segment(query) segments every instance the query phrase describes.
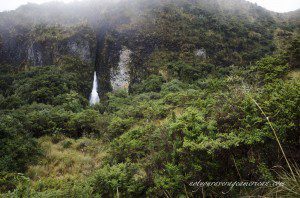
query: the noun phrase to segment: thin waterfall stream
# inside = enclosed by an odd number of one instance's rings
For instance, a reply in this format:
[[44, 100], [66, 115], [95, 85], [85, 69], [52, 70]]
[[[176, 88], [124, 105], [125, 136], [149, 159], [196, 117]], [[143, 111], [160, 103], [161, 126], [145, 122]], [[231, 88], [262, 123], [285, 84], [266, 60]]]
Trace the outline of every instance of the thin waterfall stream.
[[97, 75], [95, 71], [94, 73], [93, 88], [91, 93], [90, 100], [90, 105], [94, 105], [100, 102], [100, 100], [99, 95], [97, 89], [98, 91], [98, 86]]

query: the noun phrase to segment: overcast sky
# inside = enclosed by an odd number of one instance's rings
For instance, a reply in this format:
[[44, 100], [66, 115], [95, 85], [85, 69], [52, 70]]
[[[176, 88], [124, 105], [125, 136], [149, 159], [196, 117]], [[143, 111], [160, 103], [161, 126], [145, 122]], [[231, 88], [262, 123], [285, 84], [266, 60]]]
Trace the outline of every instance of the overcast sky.
[[[300, 0], [248, 0], [248, 1], [256, 3], [261, 6], [273, 11], [279, 12], [283, 12], [292, 11], [300, 8]], [[0, 0], [0, 11], [8, 10], [12, 10], [15, 9], [21, 5], [26, 4], [29, 2], [38, 3], [42, 3], [52, 1], [50, 0]], [[55, 0], [57, 1], [70, 2], [75, 0]]]

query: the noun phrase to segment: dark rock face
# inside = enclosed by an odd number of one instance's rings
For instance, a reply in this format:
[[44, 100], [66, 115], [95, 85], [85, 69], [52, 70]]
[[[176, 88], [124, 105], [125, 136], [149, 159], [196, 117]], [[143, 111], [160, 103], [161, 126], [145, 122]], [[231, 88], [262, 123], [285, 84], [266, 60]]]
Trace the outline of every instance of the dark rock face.
[[0, 31], [1, 43], [0, 50], [1, 52], [0, 63], [9, 63], [14, 65], [18, 65], [23, 63], [27, 58], [27, 42], [26, 42], [29, 31], [27, 28], [19, 26], [18, 26], [13, 29], [5, 30], [1, 32]]
[[[6, 63], [18, 66], [26, 65], [37, 66], [54, 65], [62, 56], [70, 56], [79, 57], [82, 61], [87, 62], [94, 62], [95, 42], [95, 35], [91, 28], [85, 31], [87, 32], [81, 32], [81, 30], [71, 30], [74, 31], [71, 35], [58, 35], [54, 34], [48, 35], [38, 35], [39, 37], [36, 36], [33, 29], [19, 29], [13, 28], [6, 33], [4, 32], [0, 32], [1, 36], [1, 43], [2, 43], [0, 47], [1, 55], [0, 63]], [[63, 38], [56, 38], [60, 36]]]
[[43, 45], [39, 43], [35, 42], [36, 43], [32, 43], [27, 46], [27, 59], [30, 64], [31, 65], [35, 66], [52, 65], [53, 63], [53, 56], [52, 51], [49, 50], [50, 47], [47, 47], [47, 45]]
[[95, 68], [97, 73], [99, 77], [99, 88], [98, 92], [100, 96], [100, 99], [105, 100], [107, 96], [105, 96], [107, 92], [112, 91], [111, 78], [111, 68], [118, 63], [119, 55], [121, 48], [121, 47], [117, 41], [116, 42], [116, 37], [112, 34], [110, 25], [106, 23], [99, 28], [97, 36], [97, 42], [95, 62]]
[[[4, 31], [0, 31], [1, 38], [0, 53], [0, 64], [5, 63], [13, 65], [21, 68], [25, 66], [39, 66], [56, 65], [63, 56], [70, 56], [79, 58], [84, 62], [95, 65], [99, 82], [99, 92], [102, 99], [105, 98], [106, 93], [112, 90], [112, 79], [115, 78], [115, 71], [118, 70], [120, 56], [122, 49], [120, 38], [107, 24], [100, 27], [96, 34], [91, 27], [71, 28], [58, 28], [54, 26], [40, 27], [26, 27], [12, 28], [6, 32]], [[128, 88], [129, 80], [129, 72], [126, 72], [128, 82], [123, 82], [128, 85], [125, 87]]]
[[69, 40], [67, 44], [67, 48], [68, 54], [72, 54], [70, 55], [81, 57], [79, 58], [83, 61], [89, 62], [93, 61], [92, 58], [93, 57], [92, 55], [93, 53], [89, 42], [85, 40]]

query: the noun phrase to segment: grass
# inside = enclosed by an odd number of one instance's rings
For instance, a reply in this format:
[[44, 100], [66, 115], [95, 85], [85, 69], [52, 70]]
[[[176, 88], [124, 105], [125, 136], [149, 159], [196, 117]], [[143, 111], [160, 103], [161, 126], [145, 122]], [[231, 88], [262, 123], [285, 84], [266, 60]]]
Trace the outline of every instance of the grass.
[[96, 168], [100, 166], [102, 161], [106, 154], [105, 144], [103, 144], [100, 140], [85, 138], [77, 139], [77, 140], [64, 137], [57, 140], [52, 137], [47, 136], [41, 138], [38, 140], [44, 152], [44, 156], [42, 160], [36, 165], [29, 167], [27, 174], [33, 182], [33, 184], [38, 183], [42, 181], [48, 181], [52, 179], [65, 181], [71, 181], [77, 179], [82, 179], [90, 175]]
[[289, 198], [296, 197], [300, 197], [300, 171], [299, 167], [295, 166], [293, 166], [293, 171], [295, 174], [295, 176], [294, 176], [289, 173], [290, 172], [284, 171], [278, 174], [278, 179], [285, 185], [275, 187], [275, 188], [269, 190], [269, 192], [264, 196], [269, 197], [274, 197], [279, 198], [284, 197]]
[[300, 79], [300, 69], [296, 69], [294, 70], [289, 72], [287, 76], [288, 78], [295, 79]]
[[245, 197], [250, 198], [254, 197], [271, 198], [293, 198], [300, 197], [300, 170], [298, 166], [293, 165], [293, 171], [295, 175], [294, 177], [290, 172], [290, 171], [285, 170], [277, 171], [277, 176], [276, 181], [281, 183], [282, 184], [274, 187], [265, 187], [257, 188], [251, 192], [245, 193], [248, 196], [242, 196]]

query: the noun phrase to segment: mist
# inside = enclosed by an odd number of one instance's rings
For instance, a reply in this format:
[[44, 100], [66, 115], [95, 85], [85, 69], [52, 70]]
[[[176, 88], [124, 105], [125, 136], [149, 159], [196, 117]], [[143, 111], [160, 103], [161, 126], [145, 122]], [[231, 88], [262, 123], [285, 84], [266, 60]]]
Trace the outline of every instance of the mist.
[[[116, 2], [121, 0], [110, 0], [112, 1], [106, 0], [53, 0], [55, 1], [49, 0], [12, 0], [8, 1], [4, 0], [0, 0], [0, 12], [14, 10], [23, 5], [25, 5], [29, 3], [32, 4], [39, 4], [39, 5], [50, 2], [63, 3], [67, 4], [68, 3], [77, 3], [79, 2], [93, 5], [97, 2], [101, 1], [103, 4], [108, 3]], [[288, 0], [284, 1], [278, 0], [248, 0], [248, 1], [253, 3], [257, 3], [257, 5], [261, 6], [271, 11], [282, 13], [296, 10], [300, 8], [300, 1], [296, 0]]]

